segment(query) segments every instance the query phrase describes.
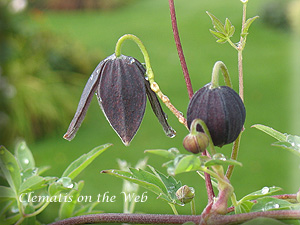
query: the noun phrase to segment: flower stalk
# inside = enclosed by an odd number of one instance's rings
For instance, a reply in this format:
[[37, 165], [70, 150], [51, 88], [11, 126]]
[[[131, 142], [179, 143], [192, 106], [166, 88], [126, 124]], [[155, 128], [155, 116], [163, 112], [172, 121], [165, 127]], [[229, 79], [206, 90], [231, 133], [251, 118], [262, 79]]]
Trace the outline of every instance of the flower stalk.
[[179, 122], [183, 124], [188, 130], [186, 120], [180, 111], [178, 111], [167, 96], [162, 93], [159, 86], [154, 80], [154, 75], [153, 71], [151, 67], [149, 54], [148, 53], [144, 45], [140, 39], [134, 35], [130, 34], [126, 34], [121, 37], [118, 41], [115, 48], [115, 53], [116, 57], [120, 57], [121, 55], [121, 49], [122, 45], [125, 40], [131, 40], [135, 42], [137, 44], [141, 51], [144, 57], [144, 59], [146, 66], [146, 75], [150, 84], [151, 89], [153, 90], [162, 101], [177, 118]]

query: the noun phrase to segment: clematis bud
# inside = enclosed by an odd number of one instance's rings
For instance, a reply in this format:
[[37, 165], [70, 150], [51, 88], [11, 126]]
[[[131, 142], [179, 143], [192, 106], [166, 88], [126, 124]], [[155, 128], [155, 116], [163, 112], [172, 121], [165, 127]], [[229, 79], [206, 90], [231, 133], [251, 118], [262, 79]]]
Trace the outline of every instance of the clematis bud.
[[196, 132], [195, 134], [191, 133], [186, 136], [183, 141], [183, 145], [186, 150], [190, 152], [196, 154], [205, 151], [209, 144], [209, 139], [207, 135], [205, 133], [201, 132]]
[[[215, 146], [222, 146], [229, 143], [233, 142], [237, 138], [243, 127], [245, 119], [246, 114], [245, 109], [243, 102], [239, 96], [234, 90], [229, 87], [225, 86], [221, 86], [214, 88], [212, 88], [211, 84], [207, 84], [202, 88], [197, 91], [193, 96], [190, 101], [187, 112], [187, 123], [189, 128], [194, 119], [198, 118], [204, 121], [207, 126], [211, 136], [213, 142]], [[199, 125], [197, 128], [198, 131], [203, 131]]]
[[181, 187], [176, 191], [176, 196], [179, 201], [185, 204], [186, 204], [192, 201], [192, 200], [195, 196], [195, 193], [194, 188], [190, 187], [189, 187], [186, 185], [185, 185]]

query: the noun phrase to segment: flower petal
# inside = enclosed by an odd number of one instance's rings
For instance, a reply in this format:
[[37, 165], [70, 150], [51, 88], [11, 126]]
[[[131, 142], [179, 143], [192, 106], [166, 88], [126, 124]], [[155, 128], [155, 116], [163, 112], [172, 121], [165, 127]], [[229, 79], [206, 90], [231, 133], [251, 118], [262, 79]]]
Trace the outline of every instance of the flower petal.
[[97, 66], [91, 75], [86, 84], [82, 94], [75, 114], [71, 122], [67, 131], [63, 137], [65, 139], [71, 141], [75, 136], [82, 122], [83, 121], [93, 96], [99, 84], [100, 80], [101, 72], [105, 66], [105, 64], [106, 60], [102, 60]]
[[146, 102], [146, 94], [143, 75], [138, 66], [139, 62], [134, 58], [122, 55], [119, 57], [112, 55], [102, 72], [99, 87], [97, 90], [98, 101], [109, 123], [119, 136], [125, 145], [129, 145], [129, 144], [135, 135], [140, 125], [145, 112]]

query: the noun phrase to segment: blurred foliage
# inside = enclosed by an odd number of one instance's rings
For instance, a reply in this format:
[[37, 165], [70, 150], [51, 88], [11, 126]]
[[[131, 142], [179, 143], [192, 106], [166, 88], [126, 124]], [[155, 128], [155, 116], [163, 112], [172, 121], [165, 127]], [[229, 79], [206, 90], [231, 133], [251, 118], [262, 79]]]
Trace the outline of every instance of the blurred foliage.
[[89, 56], [81, 46], [73, 41], [56, 36], [47, 31], [43, 30], [40, 25], [33, 23], [28, 14], [12, 14], [8, 9], [7, 4], [0, 4], [0, 104], [0, 143], [8, 145], [18, 136], [24, 137], [27, 140], [32, 140], [54, 130], [62, 127], [66, 127], [75, 109], [78, 99], [74, 98], [74, 89], [84, 79], [82, 74], [89, 74], [96, 61], [93, 57]]
[[134, 1], [135, 0], [63, 0], [65, 1], [57, 0], [29, 0], [28, 3], [29, 3], [29, 7], [41, 9], [45, 9], [64, 10], [70, 10], [91, 9], [101, 9], [105, 10], [112, 9], [122, 6], [126, 5]]
[[288, 14], [287, 8], [288, 6], [288, 1], [283, 1], [271, 0], [273, 1], [268, 1], [263, 4], [262, 7], [260, 15], [261, 20], [266, 24], [272, 27], [282, 29], [289, 29]]
[[291, 2], [290, 3], [288, 7], [288, 18], [292, 28], [299, 34], [300, 34], [300, 0], [295, 0]]

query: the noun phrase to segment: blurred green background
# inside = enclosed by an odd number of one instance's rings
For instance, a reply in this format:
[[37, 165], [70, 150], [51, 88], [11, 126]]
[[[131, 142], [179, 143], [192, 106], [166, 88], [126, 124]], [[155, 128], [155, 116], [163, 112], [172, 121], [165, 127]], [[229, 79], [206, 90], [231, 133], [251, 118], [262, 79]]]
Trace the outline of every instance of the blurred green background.
[[[74, 140], [69, 142], [62, 138], [74, 113], [84, 85], [97, 63], [114, 52], [115, 43], [122, 34], [133, 33], [141, 39], [148, 50], [157, 82], [176, 107], [185, 114], [188, 102], [188, 97], [173, 37], [167, 0], [147, 0], [123, 1], [119, 8], [118, 1], [99, 10], [52, 10], [46, 5], [37, 5], [31, 2], [32, 9], [26, 11], [26, 16], [14, 15], [15, 30], [8, 31], [6, 36], [1, 33], [1, 46], [8, 47], [15, 34], [20, 35], [22, 43], [33, 42], [27, 46], [27, 53], [20, 57], [19, 53], [6, 58], [12, 50], [1, 51], [2, 83], [9, 83], [15, 94], [0, 102], [2, 121], [0, 141], [12, 150], [16, 139], [25, 138], [36, 159], [37, 166], [48, 165], [52, 167], [46, 174], [59, 176], [71, 162], [94, 147], [106, 143], [115, 144], [91, 164], [78, 178], [85, 180], [84, 195], [95, 195], [108, 191], [119, 200], [114, 203], [99, 203], [99, 209], [109, 212], [122, 212], [122, 199], [120, 194], [122, 187], [122, 180], [100, 173], [101, 170], [118, 168], [116, 158], [125, 159], [133, 165], [140, 159], [146, 156], [143, 152], [147, 149], [168, 149], [174, 146], [184, 153], [182, 141], [187, 131], [167, 109], [163, 107], [168, 116], [170, 125], [177, 131], [177, 136], [172, 139], [167, 138], [148, 104], [141, 127], [128, 148], [123, 145], [106, 120], [95, 98], [92, 102], [85, 119]], [[282, 132], [300, 134], [299, 128], [294, 126], [298, 117], [295, 106], [296, 92], [293, 63], [299, 63], [299, 58], [295, 60], [295, 41], [294, 34], [287, 21], [289, 1], [268, 1], [250, 0], [248, 4], [248, 17], [259, 16], [250, 29], [246, 47], [244, 53], [244, 74], [246, 117], [245, 130], [242, 137], [238, 160], [243, 163], [243, 167], [234, 169], [232, 181], [238, 199], [265, 186], [281, 186], [285, 193], [296, 193], [299, 188], [299, 160], [289, 153], [271, 146], [274, 139], [249, 126], [259, 123], [270, 126]], [[176, 6], [178, 25], [184, 51], [194, 90], [194, 92], [210, 81], [212, 67], [216, 61], [222, 60], [228, 67], [235, 90], [238, 91], [237, 52], [227, 44], [217, 44], [209, 31], [212, 27], [210, 19], [205, 12], [211, 12], [223, 21], [228, 17], [236, 28], [236, 34], [232, 40], [237, 41], [241, 25], [242, 5], [239, 1], [220, 1], [176, 0]], [[197, 210], [199, 214], [207, 202], [204, 182], [196, 173], [178, 175], [177, 179], [196, 189], [197, 203]], [[157, 200], [154, 195], [148, 192], [148, 202], [136, 204], [136, 211], [150, 213], [172, 213], [171, 208], [161, 200]], [[122, 50], [123, 54], [135, 57], [143, 61], [142, 55], [133, 42], [126, 42]], [[55, 204], [40, 215], [45, 222], [51, 222], [57, 213]], [[164, 160], [155, 156], [149, 156], [149, 164], [161, 171], [166, 172], [161, 166]], [[33, 34], [42, 31], [48, 39], [39, 46], [38, 42], [41, 38]], [[231, 145], [217, 149], [229, 157]], [[190, 209], [186, 206], [178, 209], [180, 213], [189, 213]], [[23, 32], [19, 34], [19, 23]], [[35, 79], [37, 86], [32, 86]], [[12, 45], [16, 49], [17, 42]], [[14, 64], [8, 65], [12, 60]], [[10, 73], [14, 74], [12, 80]], [[52, 114], [48, 119], [47, 114]], [[17, 46], [21, 49], [25, 46]], [[43, 54], [37, 54], [41, 50]]]

